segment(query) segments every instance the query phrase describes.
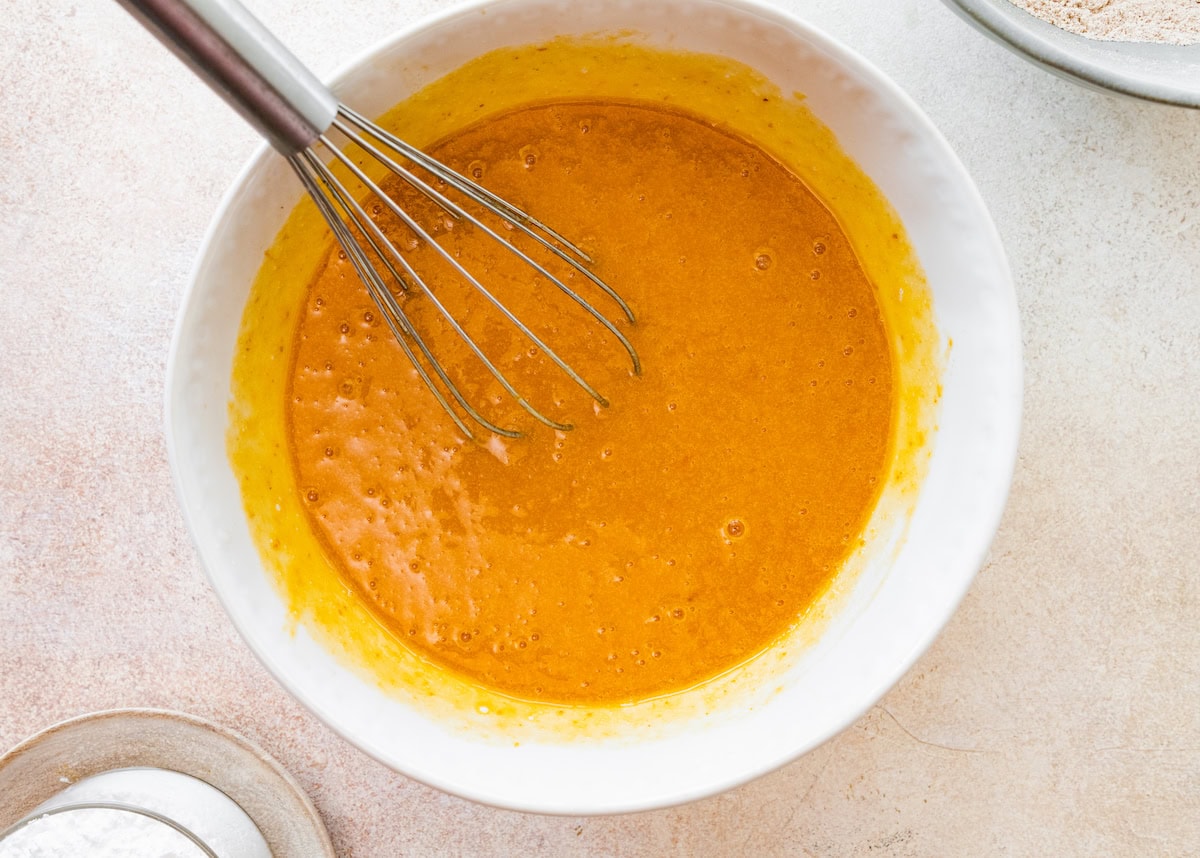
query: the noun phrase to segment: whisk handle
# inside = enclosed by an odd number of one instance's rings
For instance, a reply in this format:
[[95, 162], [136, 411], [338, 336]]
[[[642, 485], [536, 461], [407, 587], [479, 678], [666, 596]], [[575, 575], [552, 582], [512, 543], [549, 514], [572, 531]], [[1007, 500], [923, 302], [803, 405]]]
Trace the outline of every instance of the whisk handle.
[[338, 109], [338, 99], [257, 19], [237, 0], [117, 0], [271, 142], [282, 154], [291, 155], [310, 145], [331, 125]]

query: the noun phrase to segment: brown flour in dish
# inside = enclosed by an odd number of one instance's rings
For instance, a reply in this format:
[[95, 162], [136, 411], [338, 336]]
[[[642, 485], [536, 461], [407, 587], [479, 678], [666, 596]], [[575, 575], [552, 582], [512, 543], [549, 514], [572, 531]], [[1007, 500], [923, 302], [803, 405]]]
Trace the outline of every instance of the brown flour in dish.
[[1200, 43], [1200, 0], [1010, 0], [1014, 5], [1062, 29], [1097, 40], [1160, 43], [1184, 45]]

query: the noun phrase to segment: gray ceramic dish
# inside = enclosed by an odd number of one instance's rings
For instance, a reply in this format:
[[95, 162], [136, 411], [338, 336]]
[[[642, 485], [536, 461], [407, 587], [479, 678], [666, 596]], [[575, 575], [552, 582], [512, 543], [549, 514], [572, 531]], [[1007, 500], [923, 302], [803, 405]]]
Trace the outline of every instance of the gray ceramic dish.
[[948, 6], [983, 32], [1042, 68], [1086, 86], [1157, 102], [1200, 109], [1200, 44], [1185, 46], [1139, 43], [1098, 41], [1065, 31], [1023, 11], [1007, 0], [945, 0]]

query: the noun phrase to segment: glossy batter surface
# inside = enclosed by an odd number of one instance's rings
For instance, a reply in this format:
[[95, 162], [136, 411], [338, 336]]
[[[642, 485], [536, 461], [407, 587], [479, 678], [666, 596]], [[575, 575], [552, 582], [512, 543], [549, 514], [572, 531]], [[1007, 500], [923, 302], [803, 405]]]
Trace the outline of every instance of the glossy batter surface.
[[[464, 292], [422, 241], [412, 249], [412, 259], [534, 404], [577, 428], [557, 433], [523, 417], [439, 326], [425, 297], [406, 301], [471, 399], [489, 406], [489, 415], [528, 432], [521, 440], [465, 439], [421, 384], [346, 260], [333, 250], [310, 288], [297, 332], [288, 410], [289, 442], [301, 498], [314, 530], [345, 579], [409, 648], [479, 683], [525, 699], [609, 704], [642, 699], [700, 683], [750, 658], [786, 631], [826, 588], [872, 512], [890, 449], [894, 385], [887, 336], [872, 288], [832, 216], [801, 182], [758, 148], [693, 116], [635, 103], [551, 103], [511, 111], [467, 129], [431, 148], [434, 154], [578, 240], [638, 314], [637, 326], [622, 325], [640, 351], [646, 372], [634, 378], [619, 344], [477, 232], [445, 222], [438, 241], [503, 296], [614, 403], [600, 409], [494, 314]], [[381, 212], [380, 222], [399, 244], [413, 237]], [[586, 293], [612, 319], [620, 314], [604, 297]]]

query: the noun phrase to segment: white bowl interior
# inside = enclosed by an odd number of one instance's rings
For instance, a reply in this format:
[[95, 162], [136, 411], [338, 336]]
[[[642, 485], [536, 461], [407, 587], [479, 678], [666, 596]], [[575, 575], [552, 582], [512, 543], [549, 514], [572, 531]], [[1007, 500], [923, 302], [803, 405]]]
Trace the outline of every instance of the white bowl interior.
[[1021, 391], [1019, 330], [1014, 296], [1001, 244], [976, 190], [946, 143], [909, 99], [861, 58], [794, 18], [754, 3], [729, 0], [575, 3], [552, 0], [506, 0], [451, 12], [400, 34], [351, 65], [335, 85], [341, 98], [369, 114], [381, 112], [414, 90], [489, 49], [627, 28], [644, 33], [651, 45], [723, 54], [758, 69], [786, 92], [798, 91], [897, 210], [928, 277], [941, 334], [954, 341], [943, 376], [943, 397], [930, 467], [902, 545], [863, 593], [854, 593], [831, 630], [763, 705], [719, 714], [646, 739], [619, 736], [595, 741], [498, 743], [434, 722], [347, 669], [290, 620], [252, 541], [225, 446], [233, 355], [242, 311], [258, 266], [301, 191], [282, 161], [264, 149], [238, 179], [209, 230], [178, 325], [169, 373], [168, 435], [177, 486], [186, 517], [214, 587], [244, 638], [281, 683], [339, 733], [388, 765], [448, 791], [496, 805], [543, 812], [606, 813], [667, 805], [719, 791], [783, 764], [845, 728], [894, 684], [944, 625], [969, 585], [997, 527], [1015, 458]]

